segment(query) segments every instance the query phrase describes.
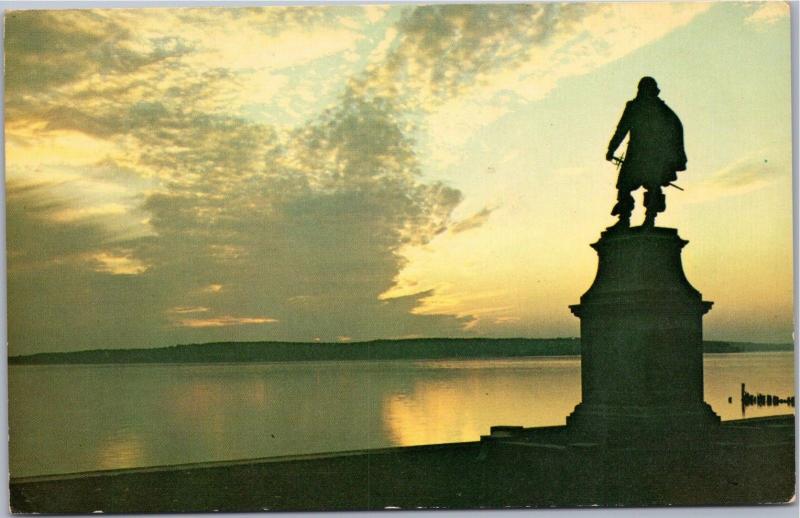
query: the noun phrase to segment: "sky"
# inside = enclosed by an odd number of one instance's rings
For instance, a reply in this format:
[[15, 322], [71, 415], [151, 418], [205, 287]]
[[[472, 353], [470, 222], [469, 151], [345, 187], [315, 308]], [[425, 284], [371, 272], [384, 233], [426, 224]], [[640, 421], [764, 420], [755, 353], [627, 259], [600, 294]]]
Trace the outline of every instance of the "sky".
[[[685, 191], [667, 189], [667, 211], [656, 220], [690, 241], [682, 255], [688, 280], [715, 306], [703, 319], [706, 339], [783, 342], [792, 341], [792, 221], [790, 32], [788, 4], [772, 3], [573, 3], [58, 10], [10, 12], [5, 25], [5, 121], [9, 354], [164, 346], [179, 343], [255, 340], [338, 341], [437, 336], [534, 337], [579, 336], [579, 322], [568, 309], [592, 283], [598, 260], [590, 246], [613, 221], [616, 169], [604, 159], [608, 141], [641, 76], [655, 76], [663, 98], [684, 122], [688, 169], [676, 181]], [[639, 192], [634, 221], [643, 216]]]

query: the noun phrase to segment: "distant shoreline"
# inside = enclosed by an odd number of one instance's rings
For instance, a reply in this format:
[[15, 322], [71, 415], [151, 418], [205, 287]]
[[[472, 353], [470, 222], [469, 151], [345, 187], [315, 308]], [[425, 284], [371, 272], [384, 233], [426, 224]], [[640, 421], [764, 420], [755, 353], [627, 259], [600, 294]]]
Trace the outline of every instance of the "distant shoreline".
[[[168, 347], [135, 349], [99, 349], [58, 353], [40, 353], [29, 355], [9, 356], [8, 365], [79, 364], [188, 363], [237, 363], [372, 360], [496, 359], [526, 357], [571, 356], [580, 355], [580, 338], [531, 339], [517, 338], [498, 339], [490, 338], [423, 338], [413, 339], [337, 343], [299, 342], [231, 342], [177, 345]], [[704, 353], [793, 352], [793, 343], [775, 344], [742, 342], [704, 341]]]

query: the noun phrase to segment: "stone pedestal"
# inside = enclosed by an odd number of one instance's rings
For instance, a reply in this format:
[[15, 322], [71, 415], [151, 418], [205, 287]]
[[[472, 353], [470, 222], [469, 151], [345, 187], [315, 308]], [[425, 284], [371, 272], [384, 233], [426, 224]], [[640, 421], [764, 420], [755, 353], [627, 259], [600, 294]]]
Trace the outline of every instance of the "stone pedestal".
[[581, 365], [582, 401], [567, 419], [567, 426], [578, 433], [597, 436], [673, 433], [683, 430], [692, 435], [699, 429], [719, 424], [719, 418], [703, 400], [702, 316], [713, 306], [687, 281], [682, 267], [681, 250], [688, 243], [679, 237], [676, 229], [636, 227], [619, 231], [606, 231], [593, 246], [600, 257], [596, 279], [578, 304], [569, 307], [581, 321]]

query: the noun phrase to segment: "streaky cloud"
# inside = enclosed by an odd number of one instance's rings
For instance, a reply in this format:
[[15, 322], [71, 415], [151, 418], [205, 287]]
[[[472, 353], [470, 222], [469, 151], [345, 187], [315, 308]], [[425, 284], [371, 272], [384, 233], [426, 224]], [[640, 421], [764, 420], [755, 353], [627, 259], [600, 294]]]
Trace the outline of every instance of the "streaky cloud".
[[455, 222], [450, 229], [453, 234], [456, 234], [481, 227], [488, 221], [490, 216], [497, 208], [484, 207], [483, 209], [462, 220]]

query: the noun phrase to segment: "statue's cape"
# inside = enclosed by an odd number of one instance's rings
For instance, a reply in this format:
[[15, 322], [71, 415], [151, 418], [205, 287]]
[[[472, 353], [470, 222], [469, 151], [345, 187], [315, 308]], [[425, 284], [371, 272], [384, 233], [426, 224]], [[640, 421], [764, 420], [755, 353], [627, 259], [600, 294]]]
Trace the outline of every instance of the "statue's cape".
[[658, 97], [643, 97], [628, 102], [612, 141], [617, 139], [621, 142], [626, 133], [630, 134], [629, 142], [617, 187], [622, 183], [632, 187], [649, 183], [664, 185], [676, 179], [676, 171], [685, 171], [687, 159], [684, 148], [682, 124], [676, 114]]

